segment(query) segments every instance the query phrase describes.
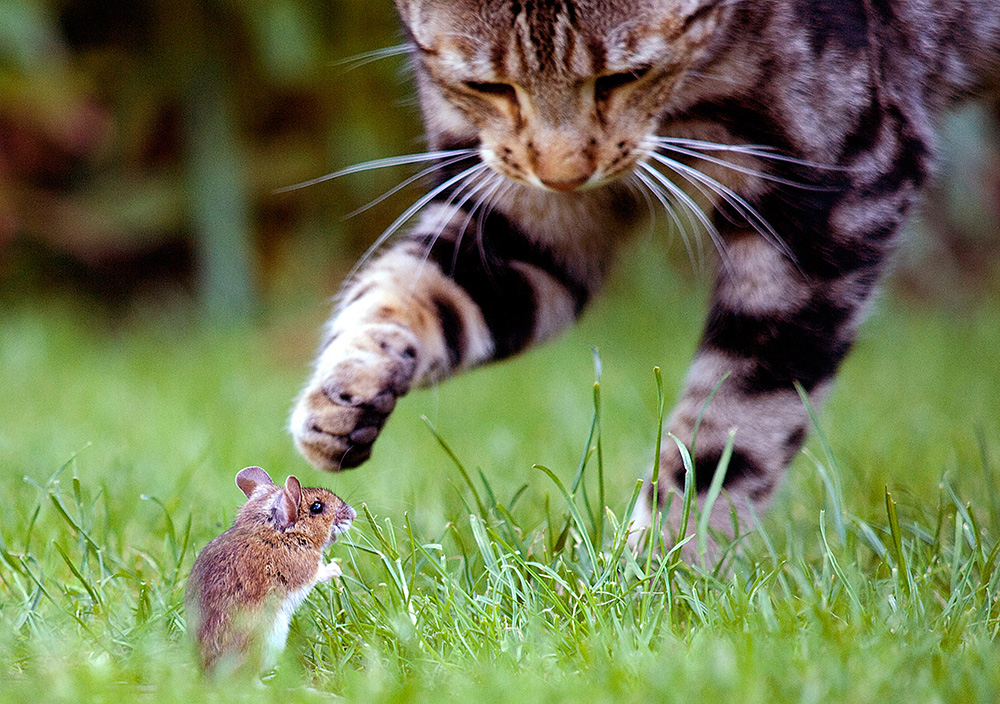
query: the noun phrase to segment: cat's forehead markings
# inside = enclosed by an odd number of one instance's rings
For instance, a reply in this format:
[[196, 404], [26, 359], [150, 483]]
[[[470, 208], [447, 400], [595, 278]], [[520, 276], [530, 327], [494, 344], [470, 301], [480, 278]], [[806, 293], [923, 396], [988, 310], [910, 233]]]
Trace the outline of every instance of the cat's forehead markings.
[[611, 70], [631, 70], [641, 65], [656, 64], [661, 60], [667, 52], [669, 47], [668, 43], [662, 36], [654, 35], [639, 36], [632, 34], [608, 47], [608, 65]]
[[515, 68], [523, 73], [544, 74], [568, 74], [586, 75], [594, 72], [604, 48], [595, 53], [594, 48], [604, 43], [586, 36], [581, 30], [585, 26], [576, 15], [576, 11], [571, 3], [515, 3], [506, 49], [500, 54], [509, 70]]
[[474, 80], [491, 81], [497, 78], [497, 72], [487, 47], [473, 46], [469, 41], [457, 41], [453, 42], [439, 42], [435, 54], [435, 60], [440, 69], [449, 75], [455, 77], [461, 77], [465, 80]]
[[606, 71], [628, 71], [643, 65], [657, 63], [668, 50], [669, 40], [666, 35], [639, 19], [630, 19], [607, 31], [606, 37], [601, 43], [604, 50], [605, 65], [594, 73], [600, 73]]
[[557, 50], [556, 63], [566, 66], [572, 70], [579, 71], [580, 52], [576, 51], [577, 45], [576, 32], [570, 17], [564, 13], [559, 13], [556, 18], [554, 25], [554, 43]]
[[537, 70], [533, 57], [531, 34], [526, 13], [522, 12], [515, 17], [509, 39], [508, 50], [505, 57], [508, 70], [516, 70], [523, 74]]
[[574, 76], [581, 79], [603, 71], [606, 61], [606, 48], [603, 39], [589, 34], [569, 22], [567, 16], [559, 15], [551, 28], [551, 32], [540, 39], [536, 28], [530, 26], [523, 12], [517, 17], [511, 31], [505, 36], [497, 38], [493, 48], [492, 59], [493, 65], [499, 73], [539, 76]]
[[494, 24], [474, 22], [460, 27], [457, 17], [434, 16], [433, 30], [423, 32], [418, 44], [427, 56], [432, 56], [439, 72], [454, 79], [515, 81], [531, 79], [580, 79], [609, 72], [632, 70], [643, 64], [654, 64], [668, 51], [670, 41], [664, 28], [651, 26], [647, 17], [632, 17], [597, 32], [591, 24], [575, 16], [570, 6], [560, 3], [557, 10], [546, 13], [520, 5], [517, 11]]

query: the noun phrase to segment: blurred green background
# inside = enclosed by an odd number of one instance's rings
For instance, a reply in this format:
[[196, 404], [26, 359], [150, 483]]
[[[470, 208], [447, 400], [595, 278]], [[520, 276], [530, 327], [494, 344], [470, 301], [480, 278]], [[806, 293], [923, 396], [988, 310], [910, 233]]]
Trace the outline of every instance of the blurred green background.
[[139, 301], [195, 303], [204, 313], [224, 317], [249, 313], [281, 294], [282, 281], [323, 281], [320, 293], [333, 291], [344, 267], [385, 224], [384, 209], [345, 224], [343, 216], [400, 180], [401, 173], [379, 173], [276, 196], [274, 191], [360, 160], [421, 149], [418, 119], [405, 87], [402, 58], [392, 58], [356, 68], [338, 61], [398, 41], [391, 2], [284, 0], [257, 2], [110, 0], [106, 2], [0, 0], [0, 284], [7, 299], [46, 289], [89, 298], [120, 312]]

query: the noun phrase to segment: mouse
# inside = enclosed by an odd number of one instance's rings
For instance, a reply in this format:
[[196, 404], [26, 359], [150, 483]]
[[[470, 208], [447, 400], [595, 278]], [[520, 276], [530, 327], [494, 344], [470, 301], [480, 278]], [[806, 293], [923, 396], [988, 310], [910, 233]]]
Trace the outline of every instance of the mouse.
[[323, 550], [349, 529], [357, 514], [354, 509], [326, 488], [302, 487], [296, 476], [289, 476], [281, 487], [261, 467], [251, 466], [238, 471], [235, 482], [248, 498], [238, 511], [233, 526], [209, 542], [198, 554], [187, 582], [185, 602], [189, 631], [194, 637], [202, 670], [211, 675], [240, 670], [258, 672], [273, 667], [284, 648], [292, 616], [314, 585], [341, 576], [340, 564], [324, 561]]

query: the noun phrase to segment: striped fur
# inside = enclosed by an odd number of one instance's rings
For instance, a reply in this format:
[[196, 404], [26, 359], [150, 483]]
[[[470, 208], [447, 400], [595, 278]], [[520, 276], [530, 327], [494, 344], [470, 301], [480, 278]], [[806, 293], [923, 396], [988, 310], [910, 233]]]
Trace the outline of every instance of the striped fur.
[[[807, 416], [793, 385], [798, 381], [818, 404], [848, 352], [904, 222], [933, 171], [937, 124], [943, 111], [963, 96], [997, 90], [1000, 61], [1000, 0], [450, 0], [397, 0], [410, 48], [431, 148], [473, 150], [442, 165], [435, 190], [411, 231], [360, 270], [343, 291], [314, 372], [292, 415], [292, 432], [301, 451], [319, 467], [336, 470], [363, 462], [396, 399], [412, 386], [521, 351], [556, 334], [576, 318], [600, 287], [615, 254], [649, 201], [673, 208], [677, 224], [700, 223], [714, 235], [720, 252], [717, 279], [703, 338], [668, 430], [689, 443], [706, 399], [721, 377], [729, 375], [700, 422], [695, 449], [699, 491], [706, 488], [732, 428], [737, 432], [725, 487], [742, 520], [752, 505], [763, 509], [807, 433]], [[679, 486], [683, 471], [675, 448], [662, 455], [658, 499]], [[635, 518], [640, 527], [651, 521], [652, 487]], [[726, 501], [712, 525], [730, 531]], [[709, 214], [684, 212], [696, 206]]]

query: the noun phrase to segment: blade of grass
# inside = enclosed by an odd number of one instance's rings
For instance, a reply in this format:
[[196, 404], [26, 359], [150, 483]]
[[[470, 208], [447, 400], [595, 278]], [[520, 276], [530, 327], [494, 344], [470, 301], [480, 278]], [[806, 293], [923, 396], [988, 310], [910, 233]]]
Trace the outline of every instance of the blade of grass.
[[581, 533], [581, 539], [590, 559], [593, 571], [598, 569], [598, 563], [596, 551], [588, 533], [586, 525], [572, 497], [556, 474], [551, 470], [544, 466], [536, 464], [532, 468], [544, 472], [553, 482], [562, 494], [573, 519]]
[[708, 491], [702, 505], [697, 528], [697, 540], [699, 556], [703, 566], [707, 547], [707, 543], [710, 517], [715, 502], [720, 494], [733, 451], [736, 429], [732, 429], [729, 433], [725, 447], [716, 468]]
[[696, 490], [695, 471], [691, 456], [681, 440], [672, 434], [667, 434], [674, 442], [680, 453], [685, 473], [680, 521], [675, 543], [686, 537], [694, 494]]
[[843, 518], [841, 492], [839, 484], [839, 479], [841, 472], [832, 450], [822, 429], [808, 394], [800, 382], [795, 381], [794, 386], [808, 414], [810, 421], [826, 457], [832, 474], [808, 452], [807, 455], [812, 461], [824, 482], [833, 512], [834, 525], [839, 539], [842, 544], [846, 542], [846, 531]]
[[692, 437], [690, 445], [690, 454], [696, 455], [696, 441], [699, 429], [708, 407], [723, 384], [729, 376], [731, 372], [726, 372], [720, 378], [713, 387], [702, 406], [694, 426], [692, 433]]
[[439, 444], [455, 465], [466, 484], [470, 488], [481, 516], [485, 519], [488, 514], [479, 493], [471, 479], [463, 464], [448, 444], [437, 431], [427, 416], [422, 415], [421, 418]]
[[[603, 446], [601, 430], [601, 400], [599, 374], [594, 386], [594, 400], [595, 416], [597, 420], [596, 450], [598, 477], [598, 509], [591, 516], [594, 533], [592, 540], [597, 545], [603, 544], [604, 530], [604, 510], [606, 506], [604, 477]], [[599, 365], [600, 360], [595, 347], [595, 365]]]
[[913, 587], [912, 578], [908, 569], [902, 542], [902, 533], [899, 522], [895, 503], [887, 485], [885, 491], [885, 501], [893, 549], [897, 565], [898, 577], [905, 589], [905, 594], [908, 599], [912, 598]]
[[[577, 490], [581, 483], [586, 466], [592, 454], [596, 451], [593, 447], [594, 438], [598, 431], [599, 415], [598, 409], [595, 405], [587, 440], [584, 447], [584, 451], [579, 464], [571, 486], [570, 493], [575, 495]], [[599, 386], [601, 382], [602, 370], [602, 362], [597, 348], [593, 348], [592, 352], [594, 360], [595, 378], [595, 386]]]
[[857, 612], [863, 612], [864, 610], [860, 600], [855, 590], [846, 576], [829, 544], [827, 538], [825, 522], [825, 510], [820, 510], [820, 529], [822, 541], [825, 548], [825, 553], [834, 572], [842, 584]]
[[650, 507], [651, 523], [647, 537], [645, 573], [648, 573], [651, 567], [654, 549], [656, 542], [655, 535], [662, 541], [662, 511], [660, 510], [659, 481], [664, 419], [665, 403], [662, 375], [660, 367], [655, 366], [653, 370], [657, 393], [656, 440], [655, 438], [653, 465], [650, 482], [651, 486]]
[[665, 397], [663, 387], [663, 382], [661, 370], [659, 366], [654, 366], [653, 371], [656, 387], [657, 411], [656, 434], [653, 465], [651, 474], [652, 494], [652, 504], [654, 507], [658, 505], [658, 486], [660, 466], [660, 458], [662, 446], [663, 429], [665, 406]]
[[50, 491], [49, 496], [53, 504], [56, 508], [58, 512], [74, 531], [74, 537], [82, 536], [91, 547], [100, 554], [101, 548], [95, 540], [80, 526], [78, 522], [71, 517], [55, 491]]
[[52, 543], [55, 548], [71, 572], [82, 585], [90, 597], [95, 607], [95, 611], [103, 608], [103, 603], [97, 592], [80, 571], [76, 567], [65, 550], [57, 541], [53, 540]]

